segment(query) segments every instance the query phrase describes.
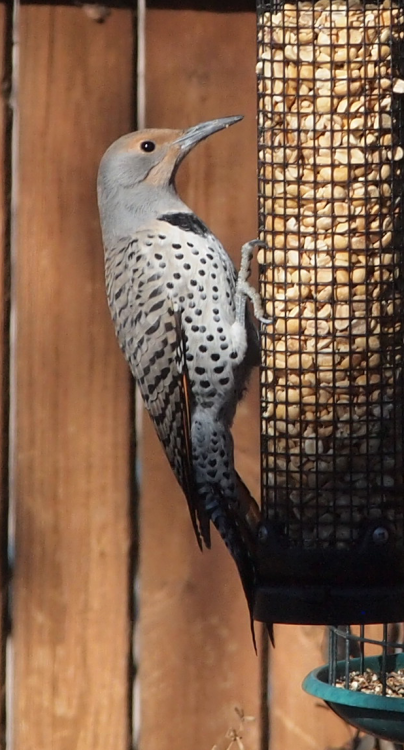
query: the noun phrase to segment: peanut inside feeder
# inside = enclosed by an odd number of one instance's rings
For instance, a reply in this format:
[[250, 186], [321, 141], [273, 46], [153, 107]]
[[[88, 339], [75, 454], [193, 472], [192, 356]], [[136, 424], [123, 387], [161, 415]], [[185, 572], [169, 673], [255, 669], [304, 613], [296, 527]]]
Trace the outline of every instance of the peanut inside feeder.
[[269, 248], [261, 253], [261, 290], [268, 316], [274, 316], [275, 324], [264, 331], [262, 374], [263, 492], [264, 516], [280, 523], [292, 546], [348, 548], [359, 539], [367, 523], [381, 519], [398, 543], [403, 544], [403, 400], [402, 387], [404, 291], [402, 277], [403, 251], [403, 119], [404, 71], [400, 69], [404, 35], [404, 9], [388, 0], [378, 5], [355, 0], [322, 0], [264, 7], [259, 18], [258, 76], [260, 145], [259, 160], [261, 233]]

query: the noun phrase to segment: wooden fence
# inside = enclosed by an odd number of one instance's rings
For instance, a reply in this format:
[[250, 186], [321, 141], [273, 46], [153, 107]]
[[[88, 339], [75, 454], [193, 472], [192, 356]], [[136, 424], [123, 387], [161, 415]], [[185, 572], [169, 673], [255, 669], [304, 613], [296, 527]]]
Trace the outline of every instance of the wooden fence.
[[[2, 503], [0, 507], [1, 673], [0, 747], [10, 750], [128, 750], [136, 743], [144, 750], [225, 750], [231, 743], [230, 728], [239, 729], [235, 706], [256, 719], [243, 725], [245, 750], [266, 750], [271, 731], [271, 750], [322, 750], [344, 744], [353, 732], [300, 690], [302, 676], [325, 659], [325, 634], [322, 628], [276, 627], [276, 651], [270, 654], [269, 687], [266, 648], [256, 657], [252, 649], [246, 607], [235, 569], [221, 542], [215, 537], [212, 552], [201, 555], [195, 543], [185, 504], [147, 418], [135, 436], [134, 393], [128, 371], [116, 343], [105, 300], [102, 251], [95, 195], [96, 170], [103, 151], [116, 137], [136, 127], [137, 55], [139, 32], [145, 53], [145, 124], [155, 127], [183, 127], [214, 117], [244, 112], [244, 122], [202, 144], [183, 166], [179, 180], [184, 197], [237, 257], [241, 243], [256, 236], [255, 14], [251, 3], [204, 3], [153, 3], [147, 7], [144, 27], [138, 31], [136, 11], [129, 7], [114, 8], [102, 24], [94, 20], [95, 8], [52, 4], [0, 4], [0, 50], [3, 95], [0, 122], [3, 178], [0, 182], [1, 290], [1, 467]], [[239, 471], [256, 496], [259, 492], [259, 417], [256, 385], [240, 407], [235, 430]]]

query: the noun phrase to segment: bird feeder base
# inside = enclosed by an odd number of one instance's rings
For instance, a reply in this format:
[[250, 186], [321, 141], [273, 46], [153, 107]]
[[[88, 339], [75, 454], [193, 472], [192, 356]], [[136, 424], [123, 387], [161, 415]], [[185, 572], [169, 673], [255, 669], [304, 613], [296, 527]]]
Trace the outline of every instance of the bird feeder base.
[[[333, 686], [328, 683], [329, 666], [325, 665], [311, 672], [305, 679], [302, 686], [306, 692], [325, 701], [333, 711], [346, 721], [361, 730], [386, 740], [399, 743], [404, 743], [404, 698], [382, 696], [364, 693]], [[392, 672], [404, 667], [404, 653], [387, 656], [387, 669]], [[364, 668], [380, 673], [381, 667], [381, 657], [373, 656], [364, 659]], [[352, 659], [349, 663], [350, 670], [355, 671], [359, 669], [360, 659]], [[343, 675], [345, 670], [345, 661], [337, 662], [337, 676]]]
[[324, 585], [288, 586], [262, 586], [257, 588], [255, 596], [254, 619], [264, 622], [273, 623], [319, 625], [332, 625], [336, 623], [365, 624], [385, 622], [399, 622], [404, 620], [404, 585], [397, 585], [390, 587], [335, 587]]

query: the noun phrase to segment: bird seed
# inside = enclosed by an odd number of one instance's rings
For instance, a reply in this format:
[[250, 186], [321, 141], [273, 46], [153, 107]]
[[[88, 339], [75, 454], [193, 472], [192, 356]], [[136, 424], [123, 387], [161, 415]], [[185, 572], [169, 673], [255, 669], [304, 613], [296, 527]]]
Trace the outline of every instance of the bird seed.
[[402, 222], [403, 145], [400, 124], [404, 80], [397, 65], [396, 54], [404, 45], [404, 10], [390, 0], [378, 5], [357, 0], [305, 0], [262, 15], [258, 62], [261, 209], [263, 234], [268, 248], [260, 252], [262, 290], [268, 316], [276, 321], [264, 331], [263, 391], [264, 478], [268, 514], [286, 522], [290, 539], [305, 546], [348, 548], [357, 538], [364, 520], [385, 518], [398, 536], [402, 537], [403, 517], [402, 406], [401, 392], [404, 314], [401, 257], [396, 239]]
[[[385, 690], [379, 673], [377, 673], [370, 669], [366, 669], [364, 673], [354, 671], [349, 673], [349, 689], [356, 692], [360, 692], [375, 695], [384, 695], [388, 697], [395, 697], [404, 698], [404, 669], [400, 669], [393, 671], [387, 673], [385, 683]], [[336, 687], [342, 688], [346, 688], [345, 679], [339, 678], [335, 682]]]

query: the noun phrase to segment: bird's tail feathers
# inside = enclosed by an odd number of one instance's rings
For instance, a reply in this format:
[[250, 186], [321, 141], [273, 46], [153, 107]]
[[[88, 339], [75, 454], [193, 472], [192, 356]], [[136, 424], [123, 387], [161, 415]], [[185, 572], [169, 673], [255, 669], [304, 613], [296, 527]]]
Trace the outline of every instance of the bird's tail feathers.
[[253, 614], [256, 580], [256, 566], [246, 539], [246, 533], [243, 521], [239, 519], [228, 499], [223, 494], [218, 487], [215, 487], [215, 494], [211, 496], [207, 505], [210, 518], [223, 539], [237, 567], [249, 609], [251, 630], [254, 648], [257, 653], [257, 647], [254, 626]]
[[272, 623], [265, 623], [268, 633], [269, 638], [273, 647], [275, 647], [274, 628]]
[[[242, 521], [249, 532], [249, 538], [252, 540], [253, 548], [255, 544], [257, 530], [261, 519], [261, 513], [259, 505], [252, 496], [247, 487], [239, 475], [236, 472], [237, 494], [239, 505], [239, 511]], [[265, 623], [272, 646], [275, 647], [274, 631], [272, 623]], [[255, 642], [253, 619], [251, 617], [251, 624], [253, 635], [253, 641]]]

